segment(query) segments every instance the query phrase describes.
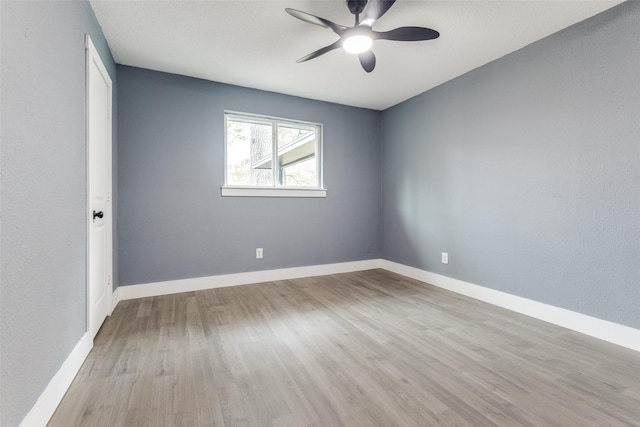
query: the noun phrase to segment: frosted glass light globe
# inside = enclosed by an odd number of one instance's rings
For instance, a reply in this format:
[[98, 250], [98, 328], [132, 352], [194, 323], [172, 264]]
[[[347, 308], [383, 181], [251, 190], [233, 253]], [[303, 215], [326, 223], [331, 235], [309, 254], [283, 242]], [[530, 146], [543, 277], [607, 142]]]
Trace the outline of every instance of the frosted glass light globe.
[[343, 45], [344, 50], [352, 54], [359, 54], [365, 52], [371, 48], [372, 44], [372, 39], [364, 35], [354, 35], [344, 40]]

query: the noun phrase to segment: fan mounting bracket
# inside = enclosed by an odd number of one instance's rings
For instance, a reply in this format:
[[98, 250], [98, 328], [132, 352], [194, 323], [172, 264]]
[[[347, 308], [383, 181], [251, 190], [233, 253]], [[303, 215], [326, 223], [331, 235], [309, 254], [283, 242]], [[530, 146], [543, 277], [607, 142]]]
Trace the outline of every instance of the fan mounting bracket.
[[367, 3], [367, 0], [346, 0], [346, 1], [348, 8], [352, 14], [357, 15], [361, 14], [363, 11]]

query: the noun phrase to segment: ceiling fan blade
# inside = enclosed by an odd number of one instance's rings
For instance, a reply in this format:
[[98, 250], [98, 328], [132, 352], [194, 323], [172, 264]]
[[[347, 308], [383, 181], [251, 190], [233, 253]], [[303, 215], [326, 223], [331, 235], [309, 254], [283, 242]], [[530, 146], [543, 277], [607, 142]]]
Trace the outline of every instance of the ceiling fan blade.
[[384, 32], [373, 32], [375, 39], [402, 41], [418, 41], [435, 39], [439, 37], [440, 33], [432, 29], [421, 27], [402, 27]]
[[304, 62], [318, 57], [330, 51], [341, 47], [342, 46], [342, 42], [343, 41], [339, 40], [332, 44], [324, 47], [313, 52], [301, 58], [296, 61], [298, 63]]
[[364, 18], [362, 20], [362, 24], [370, 26], [377, 20], [384, 15], [395, 2], [395, 0], [369, 0], [368, 4], [366, 7]]
[[336, 34], [341, 35], [347, 27], [340, 25], [334, 23], [330, 21], [305, 12], [290, 8], [286, 8], [285, 11], [292, 16], [305, 22], [320, 26], [324, 28], [329, 29], [336, 33]]
[[359, 59], [362, 66], [364, 70], [368, 73], [370, 73], [375, 68], [376, 62], [376, 58], [374, 54], [370, 50], [359, 54]]

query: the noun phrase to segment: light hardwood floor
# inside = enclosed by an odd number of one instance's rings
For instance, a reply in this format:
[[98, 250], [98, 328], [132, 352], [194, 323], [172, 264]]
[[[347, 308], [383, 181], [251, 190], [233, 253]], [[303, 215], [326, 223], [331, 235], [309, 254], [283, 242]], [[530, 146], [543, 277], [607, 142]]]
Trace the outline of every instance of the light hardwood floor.
[[382, 270], [265, 283], [125, 301], [120, 303], [97, 336], [94, 347], [49, 424], [53, 426], [521, 426], [640, 426], [640, 353], [629, 350]]

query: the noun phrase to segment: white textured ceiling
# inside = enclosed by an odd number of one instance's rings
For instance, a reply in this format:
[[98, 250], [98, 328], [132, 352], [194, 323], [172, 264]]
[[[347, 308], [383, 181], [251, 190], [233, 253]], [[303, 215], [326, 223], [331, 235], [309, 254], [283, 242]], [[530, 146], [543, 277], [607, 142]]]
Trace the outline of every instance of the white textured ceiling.
[[297, 20], [283, 11], [287, 7], [298, 9], [347, 26], [353, 26], [353, 18], [343, 0], [263, 0], [153, 1], [91, 0], [92, 5], [117, 63], [309, 98], [380, 110], [387, 108], [542, 38], [618, 4], [620, 0], [593, 1], [451, 0], [430, 1], [400, 0], [372, 27], [381, 32], [401, 26], [422, 26], [438, 30], [442, 35], [436, 40], [414, 42], [376, 41], [372, 49], [377, 58], [376, 70], [369, 74], [363, 71], [356, 57], [338, 49], [306, 63], [297, 64], [296, 59], [337, 40], [337, 36], [326, 29]]

